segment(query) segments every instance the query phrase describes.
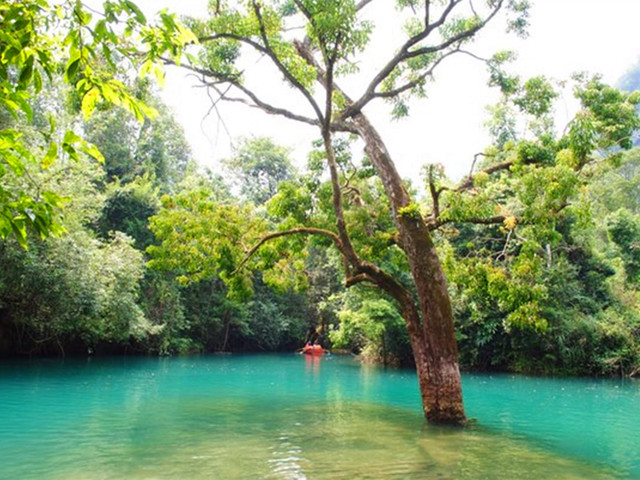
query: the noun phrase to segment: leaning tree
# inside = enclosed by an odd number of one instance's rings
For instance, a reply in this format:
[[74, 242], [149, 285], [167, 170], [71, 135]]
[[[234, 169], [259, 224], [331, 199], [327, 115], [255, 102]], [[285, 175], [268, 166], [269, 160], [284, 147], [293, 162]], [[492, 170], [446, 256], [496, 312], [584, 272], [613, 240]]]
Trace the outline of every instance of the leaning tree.
[[[528, 2], [513, 0], [462, 1], [458, 0], [398, 0], [395, 13], [401, 32], [393, 40], [399, 42], [395, 51], [370, 77], [356, 81], [361, 90], [357, 95], [350, 94], [338, 83], [341, 76], [350, 77], [359, 70], [359, 62], [376, 56], [376, 52], [366, 53], [374, 26], [366, 18], [368, 10], [377, 6], [370, 0], [315, 0], [227, 2], [216, 0], [210, 2], [210, 17], [203, 20], [190, 20], [189, 25], [199, 40], [198, 55], [190, 55], [182, 65], [198, 75], [203, 83], [217, 93], [217, 101], [239, 102], [288, 119], [318, 127], [332, 184], [335, 228], [327, 229], [301, 225], [264, 236], [248, 253], [253, 254], [268, 241], [287, 235], [318, 235], [330, 239], [342, 256], [347, 287], [365, 282], [375, 285], [394, 299], [405, 320], [414, 355], [425, 417], [432, 422], [461, 423], [465, 421], [453, 318], [447, 284], [431, 235], [438, 222], [422, 215], [397, 170], [382, 137], [364, 111], [367, 106], [378, 99], [391, 102], [393, 116], [406, 116], [410, 98], [425, 96], [427, 83], [437, 66], [452, 55], [463, 52], [464, 46], [502, 10], [510, 12], [509, 27], [520, 31], [526, 24]], [[354, 245], [344, 214], [344, 191], [334, 149], [334, 135], [340, 132], [355, 134], [364, 142], [365, 151], [384, 187], [397, 231], [393, 243], [404, 252], [414, 285], [405, 285], [378, 265], [364, 258]], [[298, 96], [297, 109], [282, 98], [272, 100], [268, 86], [246, 81], [245, 58], [252, 55], [265, 58]]]

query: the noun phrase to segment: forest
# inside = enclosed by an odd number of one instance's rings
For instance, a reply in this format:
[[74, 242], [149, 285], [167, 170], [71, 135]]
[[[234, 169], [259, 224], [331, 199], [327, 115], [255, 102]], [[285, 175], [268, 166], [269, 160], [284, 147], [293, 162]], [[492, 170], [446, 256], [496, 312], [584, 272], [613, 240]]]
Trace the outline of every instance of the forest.
[[[175, 63], [197, 36], [202, 46], [183, 66], [240, 89], [237, 38], [263, 35], [260, 48], [268, 51], [304, 91], [318, 73], [299, 63], [306, 52], [290, 52], [286, 43], [276, 45], [276, 13], [255, 9], [249, 22], [229, 26], [240, 12], [215, 12], [214, 21], [187, 20], [184, 25], [167, 13], [153, 29], [133, 2], [105, 2], [107, 13], [97, 22], [77, 4], [69, 8], [38, 2], [0, 2], [0, 41], [0, 356], [173, 355], [219, 352], [292, 352], [311, 340], [333, 350], [358, 354], [365, 361], [405, 367], [416, 363], [406, 312], [398, 308], [399, 290], [417, 305], [422, 286], [414, 280], [403, 225], [417, 220], [429, 233], [447, 281], [460, 366], [464, 370], [527, 372], [539, 374], [629, 376], [640, 375], [640, 144], [637, 134], [640, 68], [633, 70], [616, 86], [606, 85], [598, 75], [579, 74], [568, 81], [580, 108], [568, 125], [554, 125], [554, 114], [560, 86], [542, 76], [524, 79], [509, 74], [507, 52], [487, 60], [487, 79], [502, 94], [486, 121], [493, 143], [480, 147], [468, 176], [455, 180], [447, 178], [441, 165], [424, 165], [421, 182], [401, 181], [412, 200], [395, 207], [370, 144], [362, 146], [363, 121], [356, 110], [377, 95], [391, 101], [392, 116], [403, 117], [424, 88], [428, 70], [484, 25], [479, 20], [457, 21], [444, 32], [447, 46], [397, 60], [372, 97], [350, 100], [336, 87], [326, 87], [334, 103], [318, 116], [318, 141], [311, 146], [304, 166], [268, 137], [252, 136], [236, 139], [236, 150], [216, 172], [201, 169], [193, 158], [183, 132], [159, 94], [163, 63]], [[355, 23], [347, 44], [333, 36], [337, 27], [316, 26], [309, 10], [318, 49], [328, 64], [315, 67], [327, 85], [332, 67], [349, 71], [348, 59], [366, 42], [367, 25]], [[143, 37], [147, 55], [141, 58], [117, 33], [123, 24], [127, 35]], [[414, 24], [414, 45], [423, 34]]]

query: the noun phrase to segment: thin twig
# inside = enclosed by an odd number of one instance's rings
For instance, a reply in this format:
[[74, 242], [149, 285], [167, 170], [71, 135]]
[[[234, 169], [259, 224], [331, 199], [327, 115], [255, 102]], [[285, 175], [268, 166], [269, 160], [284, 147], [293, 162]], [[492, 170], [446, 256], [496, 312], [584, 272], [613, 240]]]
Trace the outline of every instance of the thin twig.
[[501, 252], [496, 258], [496, 262], [500, 260], [501, 258], [505, 258], [506, 260], [506, 251], [508, 246], [510, 242], [511, 237], [515, 229], [510, 229], [508, 233], [507, 238], [505, 242], [505, 244]]

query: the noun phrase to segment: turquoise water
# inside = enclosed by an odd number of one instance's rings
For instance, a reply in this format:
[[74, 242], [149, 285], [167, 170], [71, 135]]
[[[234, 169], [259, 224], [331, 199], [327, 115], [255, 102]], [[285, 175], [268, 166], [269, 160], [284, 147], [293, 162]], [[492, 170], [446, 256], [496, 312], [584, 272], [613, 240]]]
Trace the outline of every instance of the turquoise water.
[[54, 361], [43, 360], [0, 363], [0, 479], [440, 479], [597, 479], [640, 478], [640, 381], [535, 378], [505, 375], [465, 375], [463, 379], [467, 414], [476, 420], [464, 429], [428, 426], [422, 420], [415, 376], [412, 372], [364, 366], [347, 357], [312, 358], [295, 355], [237, 355], [181, 358], [124, 358]]

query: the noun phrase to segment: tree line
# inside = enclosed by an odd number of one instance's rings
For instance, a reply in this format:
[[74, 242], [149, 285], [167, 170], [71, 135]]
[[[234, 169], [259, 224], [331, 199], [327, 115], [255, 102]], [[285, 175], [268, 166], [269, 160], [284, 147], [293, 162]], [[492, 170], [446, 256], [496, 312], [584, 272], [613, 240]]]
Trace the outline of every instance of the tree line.
[[[63, 224], [67, 232], [57, 238], [28, 237], [28, 249], [10, 237], [1, 243], [2, 354], [6, 355], [55, 355], [101, 353], [177, 354], [224, 351], [293, 351], [306, 341], [319, 339], [325, 346], [360, 353], [366, 360], [393, 365], [412, 364], [410, 343], [392, 300], [364, 287], [344, 288], [339, 257], [321, 241], [284, 243], [262, 253], [250, 286], [229, 284], [224, 277], [225, 253], [234, 267], [245, 253], [238, 237], [246, 235], [252, 222], [278, 223], [315, 214], [318, 222], [331, 222], [329, 180], [323, 179], [322, 151], [311, 151], [305, 171], [295, 169], [286, 149], [263, 137], [240, 139], [234, 156], [224, 161], [224, 176], [197, 170], [180, 127], [158, 98], [150, 82], [138, 82], [138, 95], [161, 113], [153, 120], [138, 124], [128, 111], [107, 106], [88, 120], [74, 112], [73, 96], [60, 85], [49, 97], [39, 96], [34, 107], [44, 119], [54, 113], [58, 125], [80, 123], [86, 139], [98, 147], [105, 159], [103, 165], [83, 156], [77, 161], [61, 158], [45, 171], [35, 165], [28, 174], [43, 188], [50, 188], [66, 200]], [[451, 223], [436, 239], [450, 286], [462, 366], [468, 369], [570, 374], [632, 374], [638, 367], [638, 302], [640, 223], [637, 190], [640, 174], [640, 154], [635, 148], [597, 166], [562, 216], [550, 221], [541, 195], [556, 195], [557, 184], [514, 178], [514, 174], [483, 178], [484, 170], [500, 163], [494, 146], [477, 168], [483, 183], [474, 183], [507, 205], [518, 201], [522, 195], [537, 203], [526, 208], [539, 208], [537, 220], [519, 224], [512, 216], [495, 225]], [[347, 209], [348, 217], [358, 228], [371, 258], [380, 258], [397, 279], [407, 275], [406, 266], [387, 248], [395, 233], [380, 188], [366, 157], [356, 162], [347, 138], [336, 145], [344, 178], [350, 179]], [[425, 182], [445, 194], [456, 189], [437, 165], [425, 167]], [[471, 193], [464, 207], [442, 201], [449, 209], [487, 209], [479, 191]], [[238, 230], [226, 253], [214, 250], [225, 246], [234, 228]], [[420, 209], [433, 209], [433, 199], [425, 194]], [[504, 140], [507, 149], [531, 147]], [[4, 119], [25, 132], [32, 127]], [[212, 241], [209, 252], [197, 242]], [[233, 261], [233, 244], [238, 245], [237, 259]], [[554, 182], [565, 182], [553, 171]], [[172, 240], [174, 226], [181, 229]]]

